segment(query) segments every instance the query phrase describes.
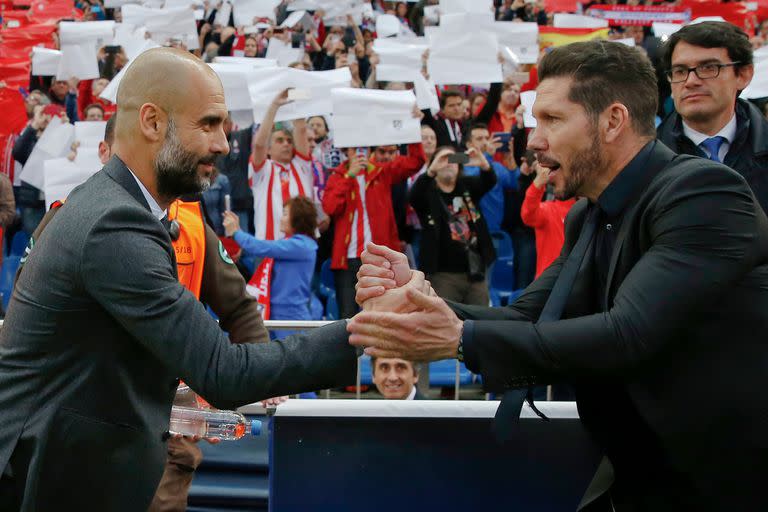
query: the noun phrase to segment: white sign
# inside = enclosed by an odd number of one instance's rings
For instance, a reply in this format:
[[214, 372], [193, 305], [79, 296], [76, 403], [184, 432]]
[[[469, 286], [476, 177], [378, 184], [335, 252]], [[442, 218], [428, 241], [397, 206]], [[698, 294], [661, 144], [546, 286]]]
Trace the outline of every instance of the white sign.
[[470, 32], [463, 35], [436, 33], [431, 41], [432, 45], [428, 61], [428, 70], [430, 78], [437, 84], [458, 84], [490, 82], [489, 83], [503, 82], [501, 66], [498, 60], [498, 43], [495, 35], [481, 32]]
[[31, 60], [32, 66], [31, 71], [32, 75], [39, 76], [55, 76], [58, 70], [59, 63], [62, 57], [61, 51], [40, 47], [33, 47]]

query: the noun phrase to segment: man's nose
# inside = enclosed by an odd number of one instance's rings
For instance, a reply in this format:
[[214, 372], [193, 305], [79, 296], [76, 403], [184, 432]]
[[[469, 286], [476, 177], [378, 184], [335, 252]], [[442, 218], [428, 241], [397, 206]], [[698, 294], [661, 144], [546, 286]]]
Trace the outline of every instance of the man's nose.
[[527, 148], [528, 150], [541, 151], [545, 151], [548, 147], [544, 131], [537, 127], [538, 128], [534, 128], [528, 139]]
[[228, 154], [230, 149], [227, 138], [222, 125], [222, 127], [215, 131], [214, 139], [212, 141], [210, 149], [210, 152], [215, 154], [226, 155]]

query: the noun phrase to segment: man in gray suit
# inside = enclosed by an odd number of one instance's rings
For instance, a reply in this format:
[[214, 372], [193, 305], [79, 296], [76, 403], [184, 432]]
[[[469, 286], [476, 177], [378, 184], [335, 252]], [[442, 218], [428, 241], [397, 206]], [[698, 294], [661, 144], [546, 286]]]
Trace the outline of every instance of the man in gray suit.
[[222, 125], [227, 115], [221, 83], [209, 67], [185, 52], [165, 48], [145, 52], [131, 64], [118, 90], [119, 113], [113, 157], [103, 169], [74, 191], [31, 250], [15, 288], [0, 339], [0, 510], [146, 510], [162, 474], [165, 455], [164, 438], [179, 377], [215, 406], [228, 409], [268, 397], [349, 384], [354, 380], [356, 351], [348, 345], [343, 322], [277, 342], [233, 346], [199, 301], [178, 282], [173, 248], [164, 220], [166, 207], [176, 197], [203, 189], [215, 158], [229, 151]]

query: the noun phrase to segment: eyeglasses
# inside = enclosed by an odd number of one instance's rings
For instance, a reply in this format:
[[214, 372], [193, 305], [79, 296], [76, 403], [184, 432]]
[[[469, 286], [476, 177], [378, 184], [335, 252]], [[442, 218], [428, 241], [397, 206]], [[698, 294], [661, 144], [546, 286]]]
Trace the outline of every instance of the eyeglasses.
[[665, 72], [667, 78], [670, 83], [678, 83], [685, 82], [688, 78], [692, 70], [699, 79], [712, 79], [718, 77], [722, 68], [734, 66], [741, 64], [739, 61], [724, 64], [718, 63], [706, 63], [693, 67], [677, 66]]

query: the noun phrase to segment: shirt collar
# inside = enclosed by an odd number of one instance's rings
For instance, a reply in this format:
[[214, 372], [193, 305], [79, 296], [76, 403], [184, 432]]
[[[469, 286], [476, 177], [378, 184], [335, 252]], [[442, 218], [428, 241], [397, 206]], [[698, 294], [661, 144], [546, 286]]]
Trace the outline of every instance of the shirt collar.
[[159, 205], [149, 192], [144, 185], [129, 167], [131, 174], [136, 181], [146, 201], [150, 208], [151, 213], [159, 220], [162, 220], [166, 215], [166, 210], [161, 209]]
[[682, 123], [684, 135], [690, 139], [697, 147], [705, 140], [711, 137], [720, 136], [726, 139], [727, 143], [732, 144], [736, 136], [737, 128], [737, 121], [735, 112], [727, 124], [716, 134], [712, 136], [702, 133], [688, 126], [684, 120]]
[[656, 144], [656, 139], [646, 144], [638, 153], [610, 183], [597, 199], [597, 203], [601, 210], [611, 217], [619, 215], [626, 207], [638, 188], [644, 181], [648, 160]]
[[414, 400], [416, 394], [417, 388], [416, 390], [416, 386], [413, 386], [411, 391], [409, 395], [405, 400]]

